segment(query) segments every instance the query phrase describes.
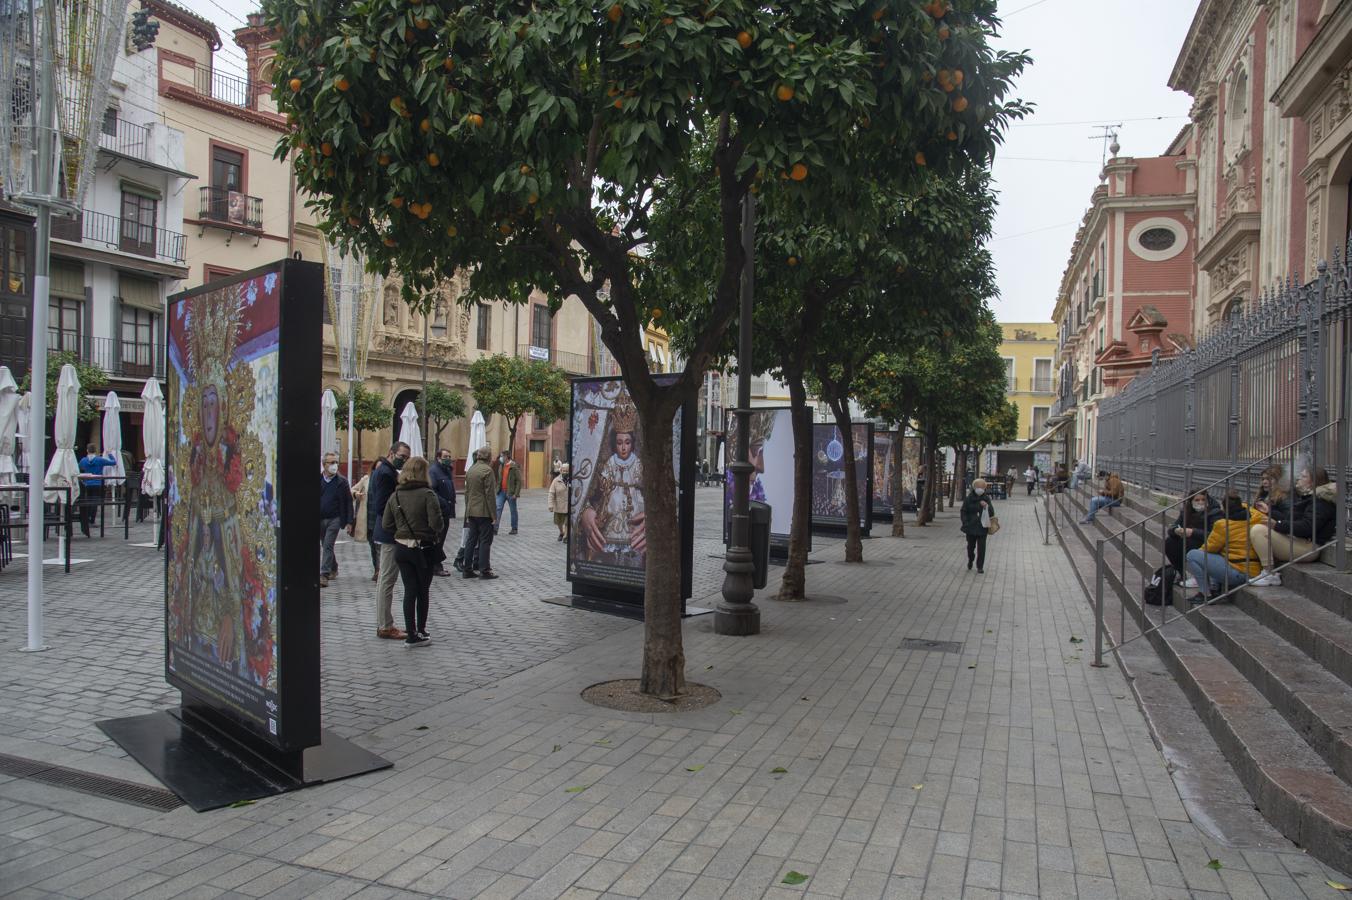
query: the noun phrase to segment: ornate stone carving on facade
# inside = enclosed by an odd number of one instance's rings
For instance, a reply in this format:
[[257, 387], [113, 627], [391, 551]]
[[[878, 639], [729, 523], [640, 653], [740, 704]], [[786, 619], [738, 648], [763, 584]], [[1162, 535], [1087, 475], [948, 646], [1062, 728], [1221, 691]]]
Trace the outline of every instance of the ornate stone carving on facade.
[[[372, 350], [380, 355], [397, 359], [406, 363], [421, 362], [424, 347], [422, 338], [410, 335], [385, 334], [377, 336], [373, 344]], [[444, 340], [430, 340], [427, 345], [428, 363], [431, 367], [446, 366], [464, 359], [459, 345]]]
[[402, 301], [400, 297], [400, 286], [397, 282], [387, 279], [385, 283], [383, 303], [383, 314], [382, 323], [385, 329], [396, 330], [400, 327]]
[[1241, 279], [1248, 274], [1249, 264], [1249, 255], [1247, 245], [1234, 251], [1215, 264], [1209, 271], [1213, 289], [1218, 291]]

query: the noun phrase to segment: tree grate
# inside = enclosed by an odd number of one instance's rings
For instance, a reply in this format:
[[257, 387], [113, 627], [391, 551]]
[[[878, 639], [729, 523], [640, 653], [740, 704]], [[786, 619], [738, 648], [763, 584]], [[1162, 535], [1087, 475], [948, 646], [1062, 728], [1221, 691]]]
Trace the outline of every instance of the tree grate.
[[900, 649], [907, 650], [930, 651], [948, 653], [957, 653], [962, 651], [963, 642], [948, 641], [916, 638], [906, 638], [901, 642]]
[[183, 805], [178, 796], [169, 791], [109, 777], [60, 766], [51, 765], [0, 753], [0, 774], [31, 780], [96, 796], [160, 811], [170, 811]]

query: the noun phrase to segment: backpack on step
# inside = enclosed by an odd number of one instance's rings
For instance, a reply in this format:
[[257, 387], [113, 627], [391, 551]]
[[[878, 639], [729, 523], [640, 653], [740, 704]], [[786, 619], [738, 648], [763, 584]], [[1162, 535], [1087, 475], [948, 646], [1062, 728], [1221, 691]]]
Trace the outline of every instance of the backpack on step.
[[1176, 572], [1171, 565], [1166, 564], [1155, 571], [1145, 587], [1144, 596], [1144, 601], [1147, 605], [1158, 606], [1170, 605], [1172, 601]]

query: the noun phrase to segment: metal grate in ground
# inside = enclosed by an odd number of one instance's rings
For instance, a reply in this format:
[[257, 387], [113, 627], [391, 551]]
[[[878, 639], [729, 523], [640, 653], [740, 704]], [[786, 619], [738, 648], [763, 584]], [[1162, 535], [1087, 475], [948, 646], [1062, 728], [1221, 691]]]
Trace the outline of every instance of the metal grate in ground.
[[957, 653], [962, 651], [963, 642], [947, 641], [942, 641], [918, 638], [906, 638], [901, 641], [900, 649], [909, 650], [929, 651], [949, 653]]
[[37, 781], [91, 795], [161, 811], [170, 811], [184, 804], [173, 792], [118, 779], [4, 754], [0, 754], [0, 774]]

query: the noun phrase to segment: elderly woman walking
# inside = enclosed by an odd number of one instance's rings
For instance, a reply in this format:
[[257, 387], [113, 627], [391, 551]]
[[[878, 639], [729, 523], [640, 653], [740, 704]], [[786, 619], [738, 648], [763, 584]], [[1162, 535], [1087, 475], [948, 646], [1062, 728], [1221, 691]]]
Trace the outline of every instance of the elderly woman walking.
[[966, 536], [967, 548], [967, 567], [970, 571], [975, 563], [977, 574], [984, 574], [984, 566], [987, 536], [990, 532], [993, 516], [993, 504], [987, 492], [988, 484], [985, 479], [978, 478], [973, 482], [971, 490], [966, 496], [960, 509], [961, 529]]

